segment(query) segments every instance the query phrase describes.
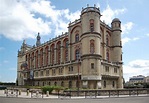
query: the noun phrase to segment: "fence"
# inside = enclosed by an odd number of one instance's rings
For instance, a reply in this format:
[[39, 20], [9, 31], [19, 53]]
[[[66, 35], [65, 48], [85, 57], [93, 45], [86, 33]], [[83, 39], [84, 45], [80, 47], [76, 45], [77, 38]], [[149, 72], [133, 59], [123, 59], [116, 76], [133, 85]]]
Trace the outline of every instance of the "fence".
[[[128, 96], [139, 96], [144, 95], [149, 96], [149, 89], [143, 88], [141, 89], [129, 89], [113, 90], [78, 90], [80, 91], [76, 90], [64, 90], [66, 91], [59, 93], [58, 91], [55, 95], [55, 97], [60, 98], [68, 98], [75, 97], [90, 98], [99, 98], [103, 96], [108, 97], [113, 97]], [[42, 91], [38, 89], [39, 90], [27, 90], [21, 94], [21, 90], [17, 89], [6, 89], [4, 93], [5, 93], [6, 97], [20, 97], [35, 98], [42, 98], [49, 97], [49, 92], [47, 91], [46, 95], [45, 93], [44, 95]]]
[[114, 90], [78, 90], [80, 91], [74, 90], [65, 90], [63, 95], [65, 96], [69, 96], [71, 99], [72, 95], [73, 97], [78, 96], [84, 96], [86, 98], [97, 98], [101, 96], [116, 97], [128, 95], [126, 96], [138, 96], [144, 94], [145, 94], [149, 95], [149, 89], [142, 88], [144, 89], [128, 89]]

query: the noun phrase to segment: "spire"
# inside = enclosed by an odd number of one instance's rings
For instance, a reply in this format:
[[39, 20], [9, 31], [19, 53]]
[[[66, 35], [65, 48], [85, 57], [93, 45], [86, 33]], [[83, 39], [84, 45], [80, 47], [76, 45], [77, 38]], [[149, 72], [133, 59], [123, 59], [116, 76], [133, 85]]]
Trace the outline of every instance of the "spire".
[[26, 40], [24, 38], [23, 43], [23, 45], [26, 44]]
[[39, 32], [38, 32], [36, 44], [36, 46], [39, 46], [41, 44], [40, 39], [41, 39], [40, 34]]

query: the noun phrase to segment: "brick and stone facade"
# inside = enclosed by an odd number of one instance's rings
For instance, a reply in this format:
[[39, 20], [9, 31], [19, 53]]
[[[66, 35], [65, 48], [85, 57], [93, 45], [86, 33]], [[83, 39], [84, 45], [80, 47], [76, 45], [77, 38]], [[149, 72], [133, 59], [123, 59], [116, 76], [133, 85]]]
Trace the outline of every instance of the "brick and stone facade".
[[122, 56], [121, 33], [121, 22], [117, 17], [111, 21], [111, 27], [107, 25], [99, 19], [101, 16], [99, 8], [95, 7], [87, 7], [81, 10], [81, 14], [79, 19], [69, 23], [68, 26], [68, 32], [64, 33], [63, 34], [44, 43], [40, 43], [40, 34], [38, 34], [37, 39], [36, 46], [30, 46], [24, 42], [23, 43], [19, 52], [18, 50], [18, 68], [17, 73], [18, 85], [37, 85], [41, 86], [48, 85], [56, 85], [63, 86], [69, 88], [76, 88], [79, 86], [80, 88], [99, 89], [114, 89], [123, 88], [123, 79]]

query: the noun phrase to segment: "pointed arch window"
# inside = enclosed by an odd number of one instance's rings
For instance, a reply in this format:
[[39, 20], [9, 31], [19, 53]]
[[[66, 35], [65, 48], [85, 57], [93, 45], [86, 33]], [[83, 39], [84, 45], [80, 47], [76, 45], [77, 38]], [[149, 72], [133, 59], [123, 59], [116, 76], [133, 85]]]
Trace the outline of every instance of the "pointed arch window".
[[68, 50], [65, 50], [65, 61], [68, 61]]
[[49, 47], [47, 46], [45, 49], [45, 64], [47, 67], [48, 63], [48, 57], [49, 59], [48, 51]]
[[38, 49], [36, 52], [36, 63], [35, 61], [36, 65], [35, 63], [36, 68], [38, 68]]
[[76, 34], [75, 37], [75, 42], [79, 42], [79, 34]]
[[90, 40], [90, 52], [92, 55], [95, 51], [94, 40]]
[[107, 33], [106, 38], [106, 45], [109, 46], [109, 38]]
[[51, 48], [51, 61], [50, 59], [52, 66], [54, 63], [54, 44], [52, 44], [50, 50]]
[[94, 30], [94, 20], [92, 18], [90, 21], [90, 31], [93, 32]]
[[44, 66], [43, 65], [43, 49], [41, 49], [40, 52], [40, 67]]
[[66, 48], [68, 48], [68, 40], [66, 40], [65, 45]]
[[34, 67], [34, 51], [32, 54], [31, 61], [31, 65], [33, 69]]
[[68, 61], [68, 38], [65, 38], [64, 42], [63, 40], [64, 46], [64, 52], [63, 50], [65, 61]]
[[57, 44], [57, 63], [60, 64], [61, 54], [61, 49], [60, 51], [61, 47], [61, 43], [60, 40]]
[[30, 70], [30, 53], [28, 56], [28, 67]]

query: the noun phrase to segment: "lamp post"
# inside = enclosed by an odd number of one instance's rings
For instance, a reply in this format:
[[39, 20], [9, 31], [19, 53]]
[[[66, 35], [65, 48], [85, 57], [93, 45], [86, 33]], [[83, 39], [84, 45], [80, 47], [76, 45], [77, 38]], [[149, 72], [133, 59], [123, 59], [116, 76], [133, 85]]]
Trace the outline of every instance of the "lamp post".
[[80, 79], [79, 74], [79, 58], [78, 61], [78, 77], [77, 82], [78, 86], [77, 90], [77, 94], [79, 97], [79, 86], [80, 82], [79, 84]]

